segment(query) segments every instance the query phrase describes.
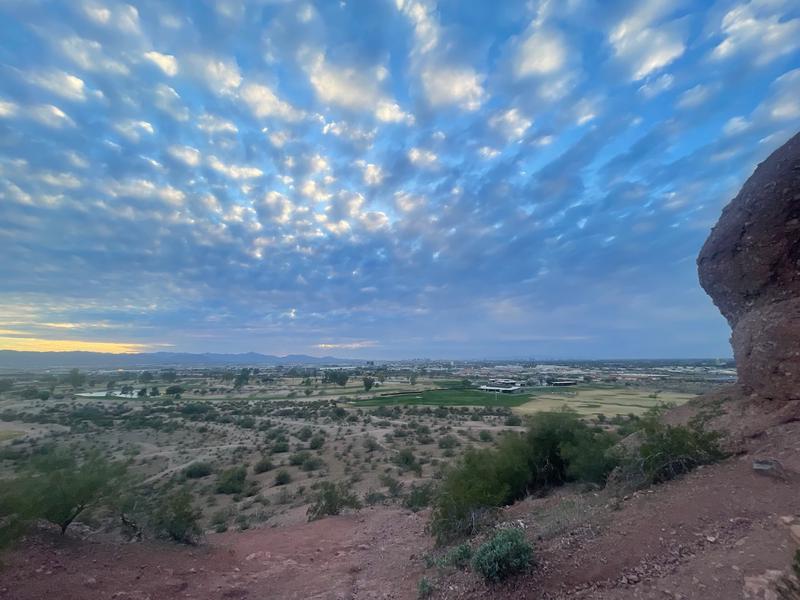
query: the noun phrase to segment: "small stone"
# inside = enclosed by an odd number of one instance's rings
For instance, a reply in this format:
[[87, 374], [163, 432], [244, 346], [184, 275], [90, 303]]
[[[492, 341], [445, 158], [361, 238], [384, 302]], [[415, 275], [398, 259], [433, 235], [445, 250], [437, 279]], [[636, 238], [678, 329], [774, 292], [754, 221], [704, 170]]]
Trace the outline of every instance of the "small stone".
[[796, 525], [792, 525], [790, 528], [790, 534], [793, 540], [796, 544], [800, 545], [800, 524]]

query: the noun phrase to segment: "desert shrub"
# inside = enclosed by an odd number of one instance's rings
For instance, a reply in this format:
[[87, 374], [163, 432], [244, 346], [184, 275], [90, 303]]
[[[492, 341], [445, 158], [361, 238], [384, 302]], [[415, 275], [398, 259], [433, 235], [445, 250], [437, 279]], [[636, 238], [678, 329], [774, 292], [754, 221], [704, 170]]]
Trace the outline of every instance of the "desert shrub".
[[313, 432], [310, 427], [304, 426], [295, 434], [297, 438], [304, 442], [309, 440], [313, 436]]
[[245, 488], [246, 472], [245, 467], [239, 466], [223, 471], [219, 476], [216, 487], [216, 492], [222, 494], [242, 494]]
[[420, 485], [413, 484], [403, 501], [403, 506], [415, 512], [424, 509], [430, 505], [434, 496], [434, 486], [432, 482], [428, 482]]
[[369, 490], [364, 497], [364, 503], [369, 506], [373, 506], [377, 504], [381, 504], [386, 501], [387, 497], [386, 495], [380, 492], [373, 490]]
[[518, 435], [503, 436], [498, 450], [477, 450], [469, 447], [458, 463], [446, 471], [434, 500], [431, 527], [432, 532], [440, 543], [459, 536], [472, 534], [491, 517], [494, 508], [506, 504], [524, 493], [530, 476], [526, 458], [526, 446], [523, 437]]
[[476, 550], [472, 559], [472, 568], [490, 582], [500, 581], [524, 570], [531, 564], [533, 552], [531, 547], [525, 539], [523, 532], [519, 529], [505, 529], [483, 544]]
[[795, 553], [793, 562], [790, 574], [783, 576], [776, 586], [777, 595], [780, 600], [800, 600], [800, 548]]
[[276, 440], [272, 447], [271, 452], [276, 454], [279, 453], [284, 453], [288, 452], [289, 448], [288, 441], [284, 440]]
[[491, 432], [487, 430], [481, 430], [479, 433], [479, 437], [480, 441], [485, 442], [491, 442], [493, 438]]
[[439, 448], [444, 449], [451, 449], [456, 447], [459, 445], [459, 441], [452, 435], [448, 434], [439, 439], [438, 444]]
[[258, 474], [270, 471], [274, 468], [273, 464], [267, 457], [263, 457], [253, 465], [253, 469], [254, 473]]
[[493, 509], [523, 497], [533, 490], [555, 486], [574, 480], [602, 483], [618, 461], [609, 451], [616, 438], [607, 433], [591, 428], [578, 418], [576, 413], [565, 410], [553, 413], [542, 413], [531, 419], [529, 429], [525, 435], [510, 433], [501, 438], [496, 449], [468, 449], [459, 462], [445, 472], [435, 500], [432, 516], [432, 531], [440, 542], [462, 535], [472, 534], [491, 514]]
[[319, 435], [312, 437], [309, 442], [309, 448], [313, 450], [318, 450], [322, 448], [325, 442], [325, 438]]
[[471, 547], [466, 542], [454, 547], [443, 556], [439, 562], [440, 566], [447, 566], [462, 569], [466, 568], [469, 564], [473, 554]]
[[422, 466], [418, 461], [413, 452], [410, 448], [404, 448], [398, 452], [393, 459], [393, 462], [399, 467], [401, 471], [405, 471], [409, 470], [421, 475]]
[[287, 484], [291, 482], [291, 476], [289, 472], [285, 469], [281, 469], [275, 476], [275, 486], [282, 486]]
[[505, 418], [504, 423], [505, 426], [518, 426], [522, 425], [522, 420], [519, 416], [515, 415], [510, 415]]
[[363, 446], [367, 452], [373, 452], [379, 449], [380, 446], [376, 439], [372, 437], [366, 437], [363, 441]]
[[306, 451], [300, 451], [302, 452], [297, 452], [289, 456], [289, 464], [293, 466], [299, 466], [305, 462], [305, 461], [311, 457], [310, 453]]
[[404, 484], [399, 480], [394, 478], [387, 474], [382, 474], [379, 478], [380, 483], [387, 488], [387, 490], [392, 497], [398, 497], [402, 492]]
[[126, 470], [124, 465], [109, 461], [97, 453], [90, 453], [83, 460], [79, 460], [75, 453], [60, 449], [48, 448], [34, 455], [22, 469], [20, 476], [4, 484], [0, 496], [0, 528], [21, 531], [25, 524], [34, 520], [43, 519], [59, 526], [63, 535], [74, 520], [87, 509], [112, 505], [115, 497], [126, 485]]
[[303, 471], [308, 472], [314, 471], [319, 469], [323, 467], [325, 463], [321, 458], [317, 457], [309, 456], [302, 462], [300, 466]]
[[181, 489], [171, 494], [164, 496], [158, 501], [153, 517], [153, 528], [158, 536], [170, 539], [181, 543], [192, 544], [196, 542], [197, 538], [201, 533], [199, 522], [202, 512], [193, 507], [191, 495], [187, 489]]
[[434, 590], [434, 586], [426, 577], [422, 577], [418, 583], [418, 598], [421, 600], [428, 598], [433, 594]]
[[664, 482], [691, 471], [698, 466], [718, 461], [726, 456], [719, 445], [721, 435], [717, 432], [704, 430], [700, 422], [695, 421], [686, 426], [674, 426], [663, 423], [655, 413], [641, 420], [642, 426], [639, 433], [641, 440], [638, 450], [630, 457], [625, 467], [627, 471], [640, 475], [644, 483], [653, 484]]
[[196, 479], [206, 477], [212, 473], [212, 467], [210, 463], [206, 462], [195, 462], [187, 466], [184, 472], [184, 477], [191, 479]]
[[356, 495], [351, 491], [345, 482], [340, 482], [338, 485], [331, 482], [321, 482], [312, 503], [307, 512], [309, 522], [326, 516], [339, 515], [344, 508], [350, 508], [359, 509], [361, 505]]

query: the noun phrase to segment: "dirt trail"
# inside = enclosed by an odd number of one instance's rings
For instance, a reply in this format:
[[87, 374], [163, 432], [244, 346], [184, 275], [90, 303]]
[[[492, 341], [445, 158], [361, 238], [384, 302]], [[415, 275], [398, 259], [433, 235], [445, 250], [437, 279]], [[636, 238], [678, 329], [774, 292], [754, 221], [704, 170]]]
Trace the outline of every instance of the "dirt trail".
[[0, 598], [12, 600], [40, 600], [46, 598], [65, 600], [158, 600], [163, 598], [228, 599], [409, 599], [416, 597], [416, 584], [421, 574], [420, 561], [411, 558], [420, 554], [420, 543], [425, 540], [423, 517], [404, 511], [383, 508], [275, 529], [263, 529], [209, 536], [206, 545], [195, 548], [156, 543], [130, 544], [63, 538], [48, 534], [29, 540], [18, 550], [8, 555], [0, 576]]

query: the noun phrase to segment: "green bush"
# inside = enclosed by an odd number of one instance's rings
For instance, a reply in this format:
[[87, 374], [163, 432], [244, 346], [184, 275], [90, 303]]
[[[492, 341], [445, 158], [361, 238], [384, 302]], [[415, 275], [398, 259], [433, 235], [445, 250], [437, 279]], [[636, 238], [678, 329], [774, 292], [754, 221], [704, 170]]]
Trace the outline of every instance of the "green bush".
[[[38, 519], [44, 519], [59, 526], [63, 535], [71, 524], [87, 509], [113, 505], [116, 497], [126, 486], [126, 469], [123, 464], [111, 462], [95, 452], [88, 454], [83, 460], [79, 460], [75, 453], [60, 449], [47, 448], [33, 456], [23, 468], [20, 476], [13, 480], [5, 482], [0, 493], [0, 530], [18, 532], [24, 529], [25, 524]], [[0, 531], [0, 537], [5, 537], [5, 531]]]
[[300, 466], [303, 471], [308, 472], [314, 471], [319, 469], [323, 467], [325, 463], [321, 458], [317, 457], [309, 456], [304, 460]]
[[403, 502], [403, 506], [415, 512], [417, 512], [429, 506], [432, 501], [434, 494], [434, 486], [432, 482], [428, 482], [420, 485], [413, 484]]
[[783, 576], [776, 586], [776, 591], [780, 600], [800, 600], [800, 548], [795, 553], [793, 562], [789, 574]]
[[275, 479], [275, 486], [282, 486], [287, 484], [291, 482], [291, 475], [287, 470], [283, 469], [276, 474]]
[[204, 462], [194, 462], [184, 469], [184, 476], [190, 479], [194, 479], [206, 477], [212, 473], [212, 467], [210, 463]]
[[418, 583], [418, 598], [421, 600], [428, 598], [432, 595], [434, 591], [434, 587], [431, 583], [426, 577], [422, 577]]
[[182, 489], [163, 497], [158, 503], [153, 518], [153, 527], [158, 536], [170, 539], [181, 543], [192, 544], [196, 542], [197, 538], [201, 533], [199, 522], [202, 512], [193, 507], [191, 495], [188, 490]]
[[216, 492], [222, 494], [240, 494], [245, 490], [246, 470], [244, 466], [239, 466], [223, 471], [219, 476], [216, 487]]
[[409, 470], [421, 475], [422, 467], [421, 465], [417, 460], [413, 452], [410, 448], [403, 448], [394, 457], [393, 462], [398, 466], [401, 471], [405, 471]]
[[253, 467], [254, 473], [258, 474], [270, 471], [274, 468], [273, 464], [268, 458], [264, 457], [257, 461]]
[[657, 412], [641, 420], [642, 426], [640, 431], [641, 443], [636, 453], [627, 460], [626, 469], [640, 475], [646, 484], [658, 484], [689, 472], [698, 466], [718, 461], [726, 456], [719, 445], [721, 435], [717, 432], [703, 430], [701, 422], [695, 421], [686, 426], [673, 426], [663, 423]]
[[523, 497], [532, 491], [560, 485], [568, 481], [582, 481], [602, 483], [617, 463], [617, 459], [609, 450], [616, 440], [613, 435], [588, 426], [572, 411], [564, 410], [556, 413], [540, 413], [531, 419], [529, 428], [526, 434], [508, 433], [501, 438], [496, 449], [468, 449], [457, 463], [446, 471], [434, 502], [431, 528], [440, 543], [459, 536], [472, 534], [491, 517], [493, 510]]
[[518, 529], [507, 529], [498, 533], [491, 539], [477, 548], [472, 560], [472, 568], [490, 582], [495, 582], [503, 580], [526, 569], [532, 562], [532, 549], [525, 539], [522, 531]]
[[452, 549], [443, 556], [440, 562], [441, 566], [448, 566], [460, 569], [464, 569], [468, 566], [473, 555], [472, 549], [468, 544], [462, 543]]
[[338, 485], [331, 482], [321, 482], [312, 503], [307, 512], [309, 522], [326, 516], [339, 515], [344, 508], [350, 508], [359, 509], [361, 505], [356, 495], [351, 491], [345, 482], [340, 482]]
[[448, 434], [439, 439], [438, 444], [439, 448], [444, 449], [450, 449], [454, 448], [459, 445], [459, 442], [455, 436]]
[[318, 450], [322, 448], [325, 442], [325, 437], [317, 435], [310, 439], [309, 444], [309, 448], [313, 450]]

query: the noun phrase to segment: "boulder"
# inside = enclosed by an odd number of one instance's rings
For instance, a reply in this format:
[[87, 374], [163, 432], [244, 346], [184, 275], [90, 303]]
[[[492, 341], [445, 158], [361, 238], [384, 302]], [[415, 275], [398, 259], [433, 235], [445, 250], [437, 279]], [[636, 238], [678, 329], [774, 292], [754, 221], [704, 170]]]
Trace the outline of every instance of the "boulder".
[[739, 383], [747, 392], [768, 400], [800, 400], [800, 133], [796, 135], [759, 165], [734, 199], [728, 204], [704, 245], [697, 260], [700, 283], [732, 327], [731, 341], [737, 366]]

